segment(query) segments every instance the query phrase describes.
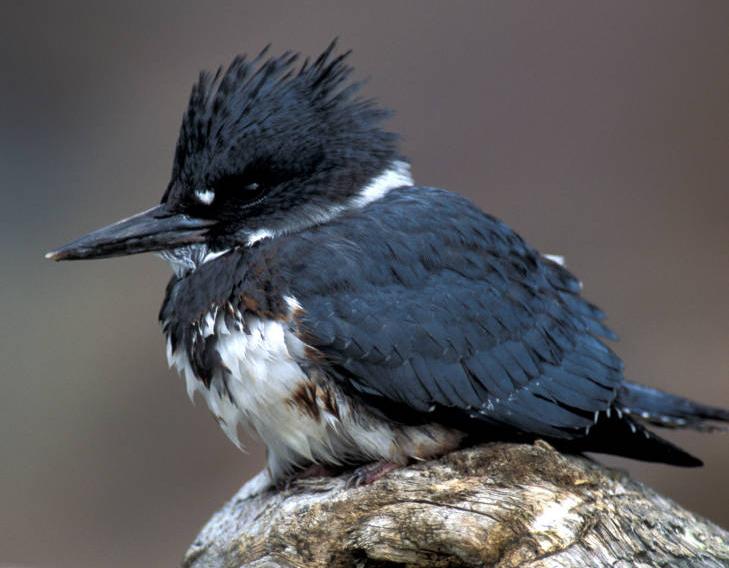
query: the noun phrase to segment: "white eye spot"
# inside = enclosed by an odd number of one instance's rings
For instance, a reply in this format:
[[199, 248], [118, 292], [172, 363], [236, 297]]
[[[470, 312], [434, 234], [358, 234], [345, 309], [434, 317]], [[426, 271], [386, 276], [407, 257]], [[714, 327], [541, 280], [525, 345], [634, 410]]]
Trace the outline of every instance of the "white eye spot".
[[254, 191], [258, 189], [259, 188], [259, 184], [254, 182], [245, 186], [246, 191], [247, 190]]
[[210, 205], [213, 201], [215, 197], [215, 193], [212, 191], [207, 189], [205, 190], [199, 190], [195, 191], [195, 196], [197, 200], [206, 205]]

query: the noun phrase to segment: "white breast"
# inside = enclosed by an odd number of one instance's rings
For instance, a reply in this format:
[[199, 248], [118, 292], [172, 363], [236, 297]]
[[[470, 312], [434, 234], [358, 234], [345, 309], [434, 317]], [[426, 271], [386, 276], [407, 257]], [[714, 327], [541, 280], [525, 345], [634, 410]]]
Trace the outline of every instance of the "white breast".
[[[292, 394], [308, 386], [312, 394], [323, 392], [304, 371], [299, 363], [304, 360], [305, 346], [284, 322], [247, 317], [246, 326], [233, 330], [228, 329], [223, 318], [212, 312], [204, 320], [201, 331], [203, 337], [216, 333], [218, 354], [227, 373], [222, 368], [212, 381], [210, 388], [206, 388], [195, 374], [183, 346], [173, 352], [168, 341], [168, 360], [185, 378], [189, 397], [193, 398], [195, 392], [200, 392], [228, 437], [241, 449], [237, 429], [239, 425], [255, 430], [268, 447], [269, 469], [274, 479], [289, 473], [293, 464], [309, 462], [337, 464], [352, 460], [388, 458], [393, 449], [393, 430], [383, 422], [366, 420], [354, 415], [346, 398], [339, 393], [327, 392], [336, 398], [336, 415], [314, 395], [318, 410], [314, 415], [292, 402]], [[223, 372], [230, 397], [223, 387]]]
[[[239, 425], [254, 430], [266, 444], [269, 474], [274, 481], [284, 478], [297, 466], [313, 462], [334, 465], [382, 460], [403, 463], [410, 458], [425, 459], [452, 449], [461, 441], [462, 434], [435, 424], [423, 424], [416, 426], [399, 425], [375, 416], [360, 404], [355, 403], [330, 380], [315, 371], [306, 372], [305, 346], [291, 329], [288, 322], [247, 317], [243, 325], [241, 313], [236, 312], [237, 322], [230, 330], [221, 309], [209, 313], [195, 330], [198, 342], [215, 335], [215, 347], [220, 357], [220, 367], [214, 372], [208, 388], [195, 373], [184, 345], [173, 350], [168, 339], [167, 360], [185, 377], [189, 398], [199, 391], [229, 438], [242, 450], [237, 431]], [[287, 299], [292, 312], [301, 308], [294, 299]]]

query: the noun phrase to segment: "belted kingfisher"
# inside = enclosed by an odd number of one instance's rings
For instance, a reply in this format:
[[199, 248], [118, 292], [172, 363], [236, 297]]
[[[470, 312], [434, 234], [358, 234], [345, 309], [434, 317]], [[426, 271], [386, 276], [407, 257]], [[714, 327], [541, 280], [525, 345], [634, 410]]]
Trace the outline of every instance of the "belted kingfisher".
[[253, 429], [267, 445], [267, 468], [271, 482], [281, 483], [312, 468], [360, 465], [366, 483], [396, 465], [439, 456], [466, 443], [498, 439], [525, 441], [541, 438], [569, 451], [595, 451], [683, 466], [701, 466], [701, 461], [650, 431], [647, 426], [712, 429], [712, 421], [729, 421], [729, 413], [625, 380], [622, 362], [603, 340], [617, 338], [603, 323], [604, 313], [581, 297], [581, 283], [555, 258], [540, 254], [510, 228], [453, 192], [415, 184], [394, 135], [381, 126], [389, 114], [373, 100], [361, 97], [345, 52], [337, 56], [333, 42], [317, 59], [299, 64], [299, 55], [239, 57], [215, 74], [202, 73], [192, 92], [177, 142], [171, 179], [158, 206], [83, 236], [46, 256], [55, 260], [90, 259], [155, 251], [175, 269], [159, 316], [166, 339], [168, 361], [184, 375], [190, 397], [199, 391], [224, 431], [238, 446], [238, 426]]

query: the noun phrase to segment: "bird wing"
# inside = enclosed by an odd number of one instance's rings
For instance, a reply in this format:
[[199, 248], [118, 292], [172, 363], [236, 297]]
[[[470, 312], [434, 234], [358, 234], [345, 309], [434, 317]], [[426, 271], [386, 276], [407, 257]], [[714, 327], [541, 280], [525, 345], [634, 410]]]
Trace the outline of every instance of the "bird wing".
[[615, 335], [601, 323], [604, 314], [579, 296], [580, 282], [563, 267], [534, 251], [511, 229], [455, 194], [428, 187], [396, 190], [361, 211], [350, 214], [288, 241], [291, 291], [303, 307], [299, 320], [301, 337], [322, 356], [331, 376], [351, 392], [361, 393], [372, 404], [399, 405], [417, 412], [447, 411], [468, 420], [480, 420], [544, 436], [570, 438], [583, 434], [599, 413], [609, 408], [623, 379], [621, 360], [598, 339]]

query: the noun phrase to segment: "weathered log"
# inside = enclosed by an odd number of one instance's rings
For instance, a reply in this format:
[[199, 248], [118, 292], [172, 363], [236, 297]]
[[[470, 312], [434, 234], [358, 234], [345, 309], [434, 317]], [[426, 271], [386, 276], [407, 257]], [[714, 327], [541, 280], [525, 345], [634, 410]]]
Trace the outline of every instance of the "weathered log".
[[213, 567], [338, 567], [445, 566], [558, 567], [729, 566], [729, 533], [681, 507], [619, 471], [609, 469], [585, 458], [560, 454], [544, 442], [532, 445], [489, 444], [452, 453], [439, 460], [422, 463], [393, 472], [366, 487], [347, 488], [346, 477], [302, 479], [285, 491], [268, 491], [250, 497], [256, 479], [248, 483], [209, 521], [185, 555], [184, 566], [190, 568]]

